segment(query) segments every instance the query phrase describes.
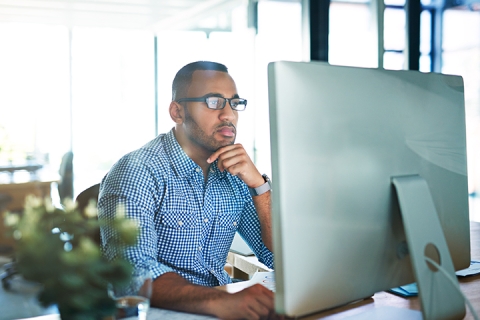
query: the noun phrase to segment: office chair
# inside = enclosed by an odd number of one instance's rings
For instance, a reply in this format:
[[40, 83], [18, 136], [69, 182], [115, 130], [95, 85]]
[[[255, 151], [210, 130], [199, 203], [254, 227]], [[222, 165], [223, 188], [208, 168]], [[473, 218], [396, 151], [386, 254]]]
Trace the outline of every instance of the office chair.
[[8, 263], [3, 266], [5, 272], [0, 275], [3, 288], [6, 290], [10, 289], [11, 285], [10, 282], [15, 275], [19, 273], [16, 267], [15, 261], [13, 261]]
[[73, 171], [73, 152], [69, 151], [63, 155], [59, 171], [60, 177], [60, 181], [58, 184], [58, 190], [61, 203], [67, 198], [73, 199], [73, 178], [74, 180]]
[[[0, 219], [6, 210], [8, 206], [8, 204], [12, 201], [12, 197], [8, 194], [4, 193], [0, 193]], [[5, 254], [11, 254], [14, 248], [10, 245], [0, 245], [0, 255]]]
[[[87, 207], [90, 201], [91, 200], [95, 200], [93, 201], [98, 202], [98, 199], [100, 183], [97, 183], [84, 190], [76, 197], [77, 207], [85, 218], [87, 218], [87, 217], [84, 213], [85, 208]], [[96, 230], [98, 231], [91, 235], [92, 239], [94, 240], [96, 244], [101, 245], [101, 239], [100, 230]]]

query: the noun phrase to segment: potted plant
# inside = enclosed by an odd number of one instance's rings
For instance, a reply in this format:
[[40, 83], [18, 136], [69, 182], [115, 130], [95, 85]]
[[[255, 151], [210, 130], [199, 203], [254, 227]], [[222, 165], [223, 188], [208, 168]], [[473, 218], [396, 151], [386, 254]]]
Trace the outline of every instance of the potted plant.
[[[5, 213], [5, 223], [16, 241], [15, 256], [17, 269], [24, 279], [41, 284], [42, 288], [37, 298], [44, 307], [56, 304], [62, 319], [103, 319], [115, 313], [115, 302], [108, 292], [109, 285], [121, 285], [130, 282], [132, 267], [121, 254], [114, 260], [108, 261], [101, 253], [99, 244], [92, 237], [97, 234], [102, 222], [97, 219], [96, 203], [92, 201], [82, 213], [74, 202], [67, 200], [62, 208], [53, 207], [51, 200], [28, 196], [23, 214]], [[124, 210], [120, 207], [117, 211], [117, 217], [110, 225], [117, 234], [115, 245], [119, 253], [127, 246], [135, 244], [138, 233], [137, 221], [125, 218]]]

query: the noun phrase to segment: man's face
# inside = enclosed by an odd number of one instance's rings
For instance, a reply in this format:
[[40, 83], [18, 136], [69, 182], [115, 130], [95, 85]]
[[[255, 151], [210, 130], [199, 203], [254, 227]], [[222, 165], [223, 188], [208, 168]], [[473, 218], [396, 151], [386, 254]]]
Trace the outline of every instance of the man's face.
[[[206, 107], [206, 102], [184, 102], [185, 116], [183, 128], [189, 141], [198, 147], [213, 152], [224, 146], [230, 145], [235, 142], [237, 121], [238, 121], [238, 112], [232, 109], [228, 102], [222, 110], [213, 110]], [[235, 83], [229, 74], [223, 72], [206, 70], [198, 70], [193, 73], [192, 82], [188, 90], [187, 98], [202, 97], [206, 95], [213, 95], [228, 98], [238, 97]]]

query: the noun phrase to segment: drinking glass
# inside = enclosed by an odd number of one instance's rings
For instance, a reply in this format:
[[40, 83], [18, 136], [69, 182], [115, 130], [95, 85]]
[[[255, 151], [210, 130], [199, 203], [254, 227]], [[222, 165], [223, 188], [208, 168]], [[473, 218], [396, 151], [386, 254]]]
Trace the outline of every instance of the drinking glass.
[[120, 319], [134, 317], [139, 320], [146, 320], [147, 315], [150, 304], [150, 300], [152, 289], [152, 279], [150, 271], [147, 269], [135, 269], [132, 274], [132, 279], [126, 286], [113, 286], [111, 292], [116, 302], [117, 310], [115, 318]]

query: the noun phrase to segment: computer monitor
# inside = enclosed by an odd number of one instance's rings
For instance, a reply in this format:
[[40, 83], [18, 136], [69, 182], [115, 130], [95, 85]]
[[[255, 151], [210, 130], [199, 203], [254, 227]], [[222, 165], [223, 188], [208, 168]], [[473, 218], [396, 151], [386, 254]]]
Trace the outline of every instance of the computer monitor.
[[[428, 282], [418, 290], [433, 288], [433, 295], [451, 295], [453, 288], [436, 291], [435, 287], [443, 276], [423, 260], [424, 251], [433, 243], [433, 254], [442, 266], [453, 263], [452, 271], [467, 268], [470, 263], [470, 245], [463, 82], [461, 77], [430, 73], [336, 66], [320, 62], [296, 62], [278, 61], [268, 65], [272, 183], [272, 210], [276, 284], [275, 305], [277, 312], [291, 316], [302, 316], [371, 296], [375, 293], [416, 281], [418, 276]], [[440, 229], [440, 237], [449, 247], [442, 252], [440, 241], [427, 238]], [[426, 243], [410, 242], [408, 234], [415, 239], [426, 237]], [[420, 251], [422, 257], [413, 259], [413, 251]], [[410, 211], [408, 221], [403, 217]]]

